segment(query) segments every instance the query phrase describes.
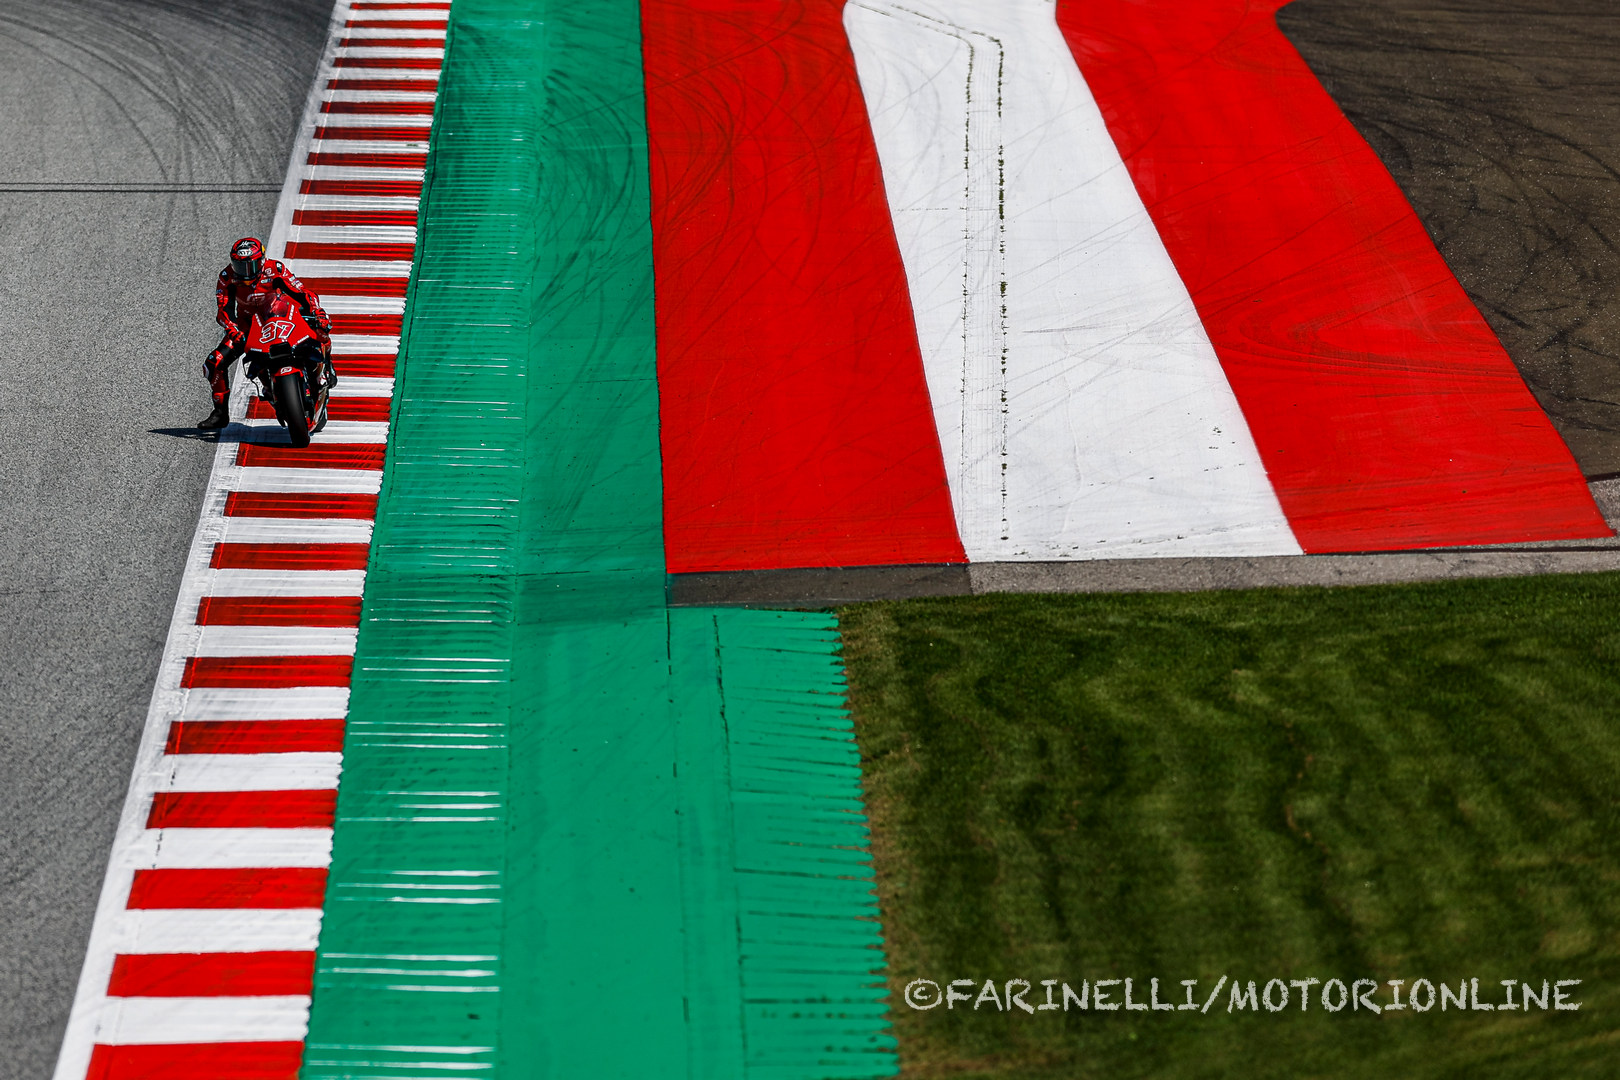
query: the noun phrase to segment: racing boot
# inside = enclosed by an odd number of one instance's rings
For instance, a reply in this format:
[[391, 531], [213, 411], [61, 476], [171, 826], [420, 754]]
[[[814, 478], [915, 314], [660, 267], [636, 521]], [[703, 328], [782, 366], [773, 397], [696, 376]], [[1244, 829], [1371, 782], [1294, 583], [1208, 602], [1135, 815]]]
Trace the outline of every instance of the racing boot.
[[211, 413], [197, 424], [198, 429], [209, 431], [217, 431], [227, 426], [229, 422], [229, 410], [227, 402], [216, 402]]
[[228, 375], [228, 361], [225, 353], [217, 349], [205, 361], [205, 375], [209, 383], [213, 401], [213, 410], [208, 417], [198, 423], [197, 427], [202, 430], [213, 431], [223, 429], [229, 422], [229, 399], [230, 387]]

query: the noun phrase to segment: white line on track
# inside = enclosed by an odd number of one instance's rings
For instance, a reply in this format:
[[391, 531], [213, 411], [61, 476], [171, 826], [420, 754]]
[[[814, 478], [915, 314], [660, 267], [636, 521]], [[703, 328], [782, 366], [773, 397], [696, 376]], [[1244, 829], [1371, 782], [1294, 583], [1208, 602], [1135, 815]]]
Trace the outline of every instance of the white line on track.
[[402, 243], [414, 244], [416, 240], [416, 228], [412, 226], [294, 226], [289, 229], [289, 241], [343, 244]]
[[352, 377], [344, 376], [332, 396], [375, 397], [392, 397], [394, 390], [395, 380], [391, 378], [369, 377]]
[[330, 102], [401, 103], [432, 103], [436, 98], [436, 90], [419, 91], [415, 90], [370, 90], [337, 89], [323, 91], [321, 100]]
[[286, 264], [300, 278], [335, 277], [389, 277], [408, 278], [412, 263], [402, 260], [321, 260], [296, 258], [285, 260]]
[[[136, 869], [252, 868], [257, 867], [302, 868], [325, 868], [330, 864], [332, 836], [331, 828], [219, 828], [215, 829], [169, 828], [143, 831], [143, 836], [122, 855], [117, 868], [132, 880]], [[121, 915], [122, 906], [112, 917]]]
[[111, 1045], [172, 1044], [226, 1042], [281, 1042], [302, 1041], [307, 1028], [310, 999], [307, 995], [282, 997], [172, 998], [108, 998], [101, 1040]]
[[408, 79], [437, 80], [438, 70], [426, 68], [390, 68], [350, 66], [339, 70], [338, 76], [343, 79], [387, 79], [391, 80]]
[[303, 544], [320, 543], [370, 543], [373, 523], [364, 520], [342, 519], [278, 518], [228, 517], [223, 539], [228, 542], [247, 543]]
[[309, 167], [305, 173], [308, 178], [318, 180], [381, 181], [421, 181], [425, 170], [418, 168], [327, 165]]
[[[439, 20], [445, 13], [440, 9], [432, 9], [421, 11], [415, 11], [406, 9], [356, 10], [351, 17], [356, 20], [371, 22], [394, 21], [430, 21]], [[346, 34], [355, 32], [355, 28], [347, 28], [342, 31]], [[397, 33], [391, 29], [388, 33]]]
[[220, 597], [243, 596], [361, 596], [364, 584], [365, 571], [306, 571], [291, 573], [284, 571], [220, 570], [215, 573], [210, 589], [211, 595]]
[[311, 194], [300, 196], [295, 205], [295, 210], [389, 211], [415, 212], [419, 206], [419, 199], [408, 196], [363, 196]]
[[350, 691], [345, 687], [303, 687], [286, 690], [269, 690], [254, 688], [213, 688], [191, 690], [183, 716], [184, 720], [255, 720], [340, 718], [346, 715]]
[[374, 27], [369, 28], [352, 27], [344, 29], [344, 37], [356, 42], [376, 39], [397, 40], [402, 38], [420, 40], [435, 39], [444, 40], [447, 32], [444, 28], [424, 28], [420, 27], [398, 28]]
[[381, 472], [374, 470], [342, 469], [319, 469], [227, 466], [223, 474], [223, 480], [235, 480], [238, 485], [235, 490], [278, 493], [321, 492], [340, 494], [376, 494], [380, 489]]
[[327, 133], [341, 133], [342, 129], [389, 128], [420, 129], [425, 138], [431, 126], [431, 117], [417, 114], [395, 115], [384, 113], [342, 113], [328, 115], [322, 119], [321, 128]]
[[[355, 335], [333, 334], [331, 338], [333, 346], [333, 355], [340, 360], [345, 354], [397, 353], [399, 339], [398, 335]], [[340, 377], [339, 390], [345, 381]]]
[[299, 789], [310, 790], [333, 789], [337, 788], [342, 754], [305, 752], [244, 755], [171, 755], [167, 760], [168, 782], [162, 790], [207, 792]]
[[404, 297], [392, 297], [333, 295], [322, 298], [324, 308], [330, 314], [402, 314], [404, 309]]
[[345, 29], [343, 37], [354, 43], [367, 42], [374, 40], [433, 40], [444, 41], [448, 31], [442, 26], [437, 28], [425, 27], [350, 27]]
[[444, 52], [443, 48], [423, 47], [355, 46], [348, 46], [338, 50], [341, 57], [364, 57], [382, 59], [410, 59], [425, 58], [442, 59]]
[[324, 153], [412, 155], [425, 157], [427, 150], [426, 133], [419, 139], [346, 139], [339, 137], [328, 137], [316, 141], [314, 147], [317, 152]]
[[204, 626], [192, 652], [194, 657], [304, 656], [353, 655], [356, 641], [355, 629], [301, 627], [240, 626]]
[[309, 951], [315, 949], [321, 920], [320, 909], [162, 909], [122, 911], [115, 933], [119, 953], [140, 954], [198, 952]]

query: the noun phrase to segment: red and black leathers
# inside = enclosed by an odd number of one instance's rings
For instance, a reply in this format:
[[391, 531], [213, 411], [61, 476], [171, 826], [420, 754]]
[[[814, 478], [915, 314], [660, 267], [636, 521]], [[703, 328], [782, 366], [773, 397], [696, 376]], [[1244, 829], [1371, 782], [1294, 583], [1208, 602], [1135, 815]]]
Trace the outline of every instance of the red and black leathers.
[[265, 259], [260, 273], [251, 281], [243, 281], [228, 267], [220, 272], [216, 293], [217, 319], [225, 333], [221, 343], [205, 362], [205, 369], [211, 387], [216, 408], [222, 407], [228, 398], [229, 388], [225, 373], [229, 365], [242, 354], [253, 314], [266, 311], [274, 294], [279, 291], [294, 301], [320, 341], [322, 351], [329, 359], [331, 322], [315, 293], [306, 287], [284, 264], [272, 259]]

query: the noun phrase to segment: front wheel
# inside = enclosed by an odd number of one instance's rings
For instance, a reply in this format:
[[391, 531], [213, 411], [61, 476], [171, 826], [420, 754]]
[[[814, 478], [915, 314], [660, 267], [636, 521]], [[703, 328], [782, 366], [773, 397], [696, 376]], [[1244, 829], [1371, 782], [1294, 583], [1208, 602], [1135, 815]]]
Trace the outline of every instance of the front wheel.
[[277, 412], [286, 425], [291, 445], [301, 448], [309, 445], [310, 431], [305, 412], [303, 377], [299, 372], [288, 372], [275, 377], [274, 386], [275, 405]]

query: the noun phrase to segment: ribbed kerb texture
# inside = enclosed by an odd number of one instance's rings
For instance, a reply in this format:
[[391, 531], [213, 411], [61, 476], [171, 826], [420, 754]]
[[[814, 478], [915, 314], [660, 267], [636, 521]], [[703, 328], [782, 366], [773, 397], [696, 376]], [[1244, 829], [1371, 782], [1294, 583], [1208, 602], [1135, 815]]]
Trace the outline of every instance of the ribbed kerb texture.
[[851, 1078], [894, 1074], [881, 982], [882, 955], [834, 620], [832, 616], [665, 608], [653, 288], [638, 5], [622, 0], [564, 4], [455, 0], [407, 310], [391, 439], [364, 602], [304, 1080], [346, 1077]]

